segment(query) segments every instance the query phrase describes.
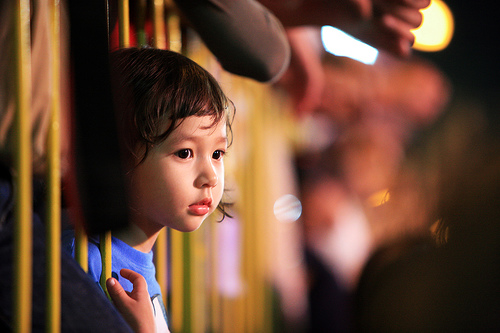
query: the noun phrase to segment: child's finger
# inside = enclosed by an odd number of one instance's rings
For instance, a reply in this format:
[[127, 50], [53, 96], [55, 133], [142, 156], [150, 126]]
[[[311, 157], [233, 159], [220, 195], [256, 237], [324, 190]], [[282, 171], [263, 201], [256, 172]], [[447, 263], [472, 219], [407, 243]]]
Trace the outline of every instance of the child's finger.
[[[133, 282], [134, 288], [133, 292], [131, 293], [126, 292], [118, 281], [114, 278], [109, 278], [106, 282], [109, 294], [115, 306], [132, 328], [137, 332], [155, 332], [155, 324], [153, 306], [147, 292], [147, 284], [145, 280], [141, 275], [130, 270], [122, 270], [121, 273], [123, 277]], [[136, 293], [136, 287], [143, 289], [142, 292]]]
[[109, 294], [113, 302], [117, 307], [121, 307], [129, 298], [128, 294], [125, 291], [119, 282], [114, 278], [110, 278], [106, 280], [106, 286]]
[[133, 293], [138, 293], [147, 292], [147, 283], [144, 277], [140, 274], [132, 270], [128, 269], [121, 269], [120, 271], [120, 275], [128, 280], [132, 283], [133, 287]]

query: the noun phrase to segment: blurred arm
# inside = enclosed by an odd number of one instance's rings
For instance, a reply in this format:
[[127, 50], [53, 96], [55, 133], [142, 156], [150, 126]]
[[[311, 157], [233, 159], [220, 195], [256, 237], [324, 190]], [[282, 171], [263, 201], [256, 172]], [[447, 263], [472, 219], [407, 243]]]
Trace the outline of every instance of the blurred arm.
[[290, 49], [285, 32], [279, 20], [270, 12], [258, 2], [251, 0], [175, 0], [176, 4], [192, 25], [209, 49], [217, 58], [224, 69], [235, 74], [252, 78], [258, 81], [265, 82], [278, 79], [288, 66], [290, 57]]

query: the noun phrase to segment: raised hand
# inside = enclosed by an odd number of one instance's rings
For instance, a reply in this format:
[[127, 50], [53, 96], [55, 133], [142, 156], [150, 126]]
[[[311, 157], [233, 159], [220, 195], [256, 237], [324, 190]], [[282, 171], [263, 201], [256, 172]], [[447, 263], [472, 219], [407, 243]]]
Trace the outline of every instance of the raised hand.
[[125, 291], [119, 282], [114, 278], [110, 278], [106, 281], [106, 285], [109, 294], [115, 306], [135, 332], [140, 333], [151, 333], [156, 331], [153, 307], [151, 301], [150, 296], [148, 292], [147, 283], [143, 276], [129, 269], [122, 269], [119, 274], [134, 284], [132, 292]]
[[411, 47], [414, 42], [414, 37], [410, 30], [417, 28], [422, 22], [422, 16], [420, 10], [427, 7], [430, 3], [430, 0], [373, 0], [373, 11], [371, 19], [359, 26], [359, 32], [353, 33], [362, 40], [375, 47], [383, 49], [399, 56], [408, 56], [411, 52]]

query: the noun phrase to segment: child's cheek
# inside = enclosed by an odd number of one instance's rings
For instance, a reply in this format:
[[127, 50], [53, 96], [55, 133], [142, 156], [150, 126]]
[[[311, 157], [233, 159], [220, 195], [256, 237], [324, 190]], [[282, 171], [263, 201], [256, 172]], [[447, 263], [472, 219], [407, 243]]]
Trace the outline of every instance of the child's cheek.
[[223, 172], [219, 179], [219, 182], [217, 186], [217, 198], [214, 197], [213, 199], [216, 203], [217, 205], [221, 202], [224, 191], [225, 183], [224, 174]]

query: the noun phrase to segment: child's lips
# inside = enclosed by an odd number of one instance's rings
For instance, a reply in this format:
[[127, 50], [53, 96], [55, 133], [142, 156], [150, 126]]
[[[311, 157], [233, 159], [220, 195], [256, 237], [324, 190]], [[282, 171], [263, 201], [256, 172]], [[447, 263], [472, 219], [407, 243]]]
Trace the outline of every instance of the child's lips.
[[209, 213], [212, 202], [211, 198], [206, 198], [196, 203], [189, 205], [188, 208], [191, 213], [195, 215], [201, 216], [205, 215]]

